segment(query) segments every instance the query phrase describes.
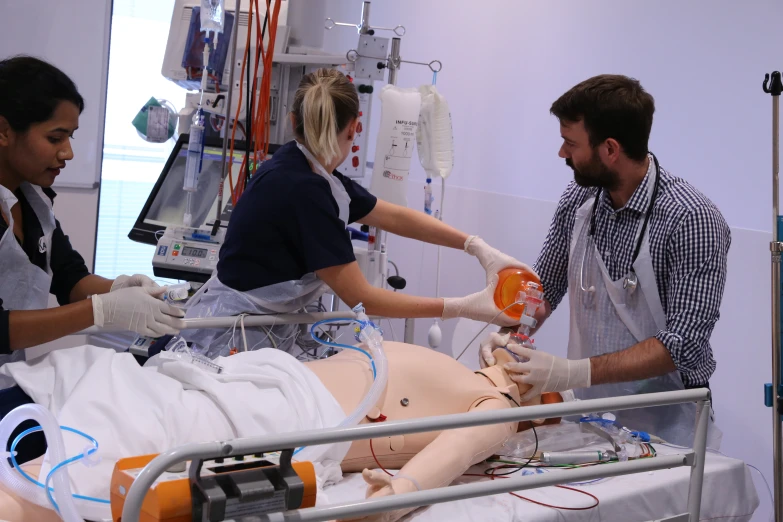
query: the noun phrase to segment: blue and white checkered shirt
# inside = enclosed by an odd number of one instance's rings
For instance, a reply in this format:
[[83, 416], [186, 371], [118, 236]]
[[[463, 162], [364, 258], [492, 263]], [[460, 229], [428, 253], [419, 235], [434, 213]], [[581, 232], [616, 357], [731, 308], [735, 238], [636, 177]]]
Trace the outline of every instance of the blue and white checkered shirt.
[[[705, 386], [716, 367], [710, 342], [711, 333], [717, 321], [726, 279], [727, 256], [731, 241], [730, 230], [722, 215], [712, 202], [684, 180], [673, 176], [661, 168], [661, 180], [649, 223], [650, 249], [659, 294], [666, 317], [666, 328], [655, 336], [668, 349], [686, 387]], [[647, 184], [653, 181], [654, 163], [651, 158], [647, 175], [623, 209], [614, 210], [606, 190], [598, 199], [595, 224], [595, 242], [613, 280], [618, 280], [629, 272], [636, 243], [636, 235], [648, 206]], [[577, 209], [590, 198], [595, 198], [597, 188], [582, 188], [572, 181], [561, 197], [542, 250], [535, 264], [545, 290], [545, 296], [554, 310], [566, 294], [570, 244]]]

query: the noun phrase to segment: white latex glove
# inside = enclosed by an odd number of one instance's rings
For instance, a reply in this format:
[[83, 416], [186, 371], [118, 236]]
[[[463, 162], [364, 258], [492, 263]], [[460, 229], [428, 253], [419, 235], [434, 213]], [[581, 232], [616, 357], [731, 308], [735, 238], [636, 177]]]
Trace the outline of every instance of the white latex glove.
[[516, 382], [532, 386], [528, 392], [520, 398], [520, 402], [525, 402], [537, 395], [548, 392], [562, 392], [571, 389], [589, 387], [591, 383], [591, 367], [589, 358], [574, 360], [566, 359], [554, 356], [545, 352], [531, 349], [510, 342], [506, 348], [517, 355], [525, 362], [519, 363], [507, 363], [503, 366], [509, 373], [512, 380]]
[[480, 344], [479, 357], [480, 367], [483, 368], [496, 365], [496, 361], [492, 355], [492, 352], [498, 348], [506, 347], [510, 339], [511, 333], [502, 334], [497, 332], [491, 334]]
[[113, 292], [125, 288], [133, 287], [152, 288], [159, 288], [159, 285], [145, 275], [140, 274], [136, 274], [131, 276], [123, 275], [118, 276], [114, 281], [109, 292]]
[[487, 323], [492, 323], [501, 326], [513, 326], [519, 323], [519, 320], [514, 320], [501, 313], [494, 302], [494, 292], [498, 282], [498, 277], [496, 273], [489, 280], [488, 286], [480, 292], [463, 297], [457, 298], [444, 298], [444, 306], [442, 319], [446, 320], [461, 317]]
[[95, 326], [112, 328], [118, 330], [129, 330], [148, 337], [160, 337], [164, 335], [175, 335], [186, 326], [181, 319], [185, 315], [182, 310], [166, 303], [159, 298], [164, 293], [164, 288], [131, 287], [100, 295], [91, 296], [92, 301]]
[[487, 244], [484, 240], [477, 236], [469, 236], [465, 243], [464, 250], [469, 254], [478, 258], [479, 262], [486, 272], [486, 280], [489, 285], [491, 277], [497, 274], [500, 270], [511, 267], [518, 268], [523, 268], [531, 272], [535, 273], [530, 267], [514, 258], [503, 253]]

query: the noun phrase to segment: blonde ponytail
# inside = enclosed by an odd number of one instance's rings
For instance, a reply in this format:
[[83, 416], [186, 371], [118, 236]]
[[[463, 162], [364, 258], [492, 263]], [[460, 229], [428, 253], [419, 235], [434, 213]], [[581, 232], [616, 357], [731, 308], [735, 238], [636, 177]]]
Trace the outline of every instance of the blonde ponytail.
[[334, 102], [330, 94], [328, 82], [320, 81], [310, 88], [305, 94], [302, 109], [304, 128], [304, 137], [306, 145], [316, 157], [321, 158], [327, 165], [340, 154], [339, 144], [337, 138], [338, 134]]
[[358, 95], [354, 86], [342, 73], [333, 69], [320, 69], [303, 77], [295, 96], [292, 110], [295, 120], [295, 134], [313, 154], [327, 164], [331, 162], [341, 154], [338, 136], [352, 120], [358, 117], [359, 109]]

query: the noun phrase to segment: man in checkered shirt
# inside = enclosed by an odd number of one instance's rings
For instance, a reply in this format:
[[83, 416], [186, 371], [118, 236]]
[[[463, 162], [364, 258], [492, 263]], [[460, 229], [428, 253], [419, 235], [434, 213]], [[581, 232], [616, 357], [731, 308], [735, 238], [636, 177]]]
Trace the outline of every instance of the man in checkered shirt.
[[[509, 342], [509, 333], [492, 334], [481, 346], [482, 364], [495, 364], [490, 351], [505, 345], [523, 361], [507, 365], [518, 381], [532, 385], [528, 397], [551, 391], [574, 390], [577, 397], [585, 399], [709, 386], [709, 379], [716, 367], [709, 338], [717, 321], [725, 283], [731, 232], [719, 210], [694, 187], [664, 170], [647, 148], [654, 114], [654, 100], [635, 79], [617, 75], [599, 75], [578, 84], [553, 103], [550, 112], [559, 119], [563, 143], [558, 154], [574, 172], [574, 180], [563, 193], [535, 267], [544, 288], [545, 303], [537, 315], [539, 327], [569, 292], [571, 322], [567, 360]], [[619, 412], [617, 420], [630, 428], [652, 432], [672, 442], [691, 445], [695, 410], [692, 404]]]

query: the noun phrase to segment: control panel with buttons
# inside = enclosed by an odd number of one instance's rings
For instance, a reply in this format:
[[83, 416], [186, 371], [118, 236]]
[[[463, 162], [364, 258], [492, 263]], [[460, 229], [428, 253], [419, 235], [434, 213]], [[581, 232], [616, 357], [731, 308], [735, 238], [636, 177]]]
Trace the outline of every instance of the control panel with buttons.
[[374, 88], [371, 80], [367, 79], [357, 78], [349, 73], [353, 84], [357, 87], [360, 105], [359, 120], [350, 153], [346, 159], [336, 170], [351, 178], [363, 178], [365, 174], [367, 147], [369, 139], [369, 127], [370, 123], [368, 119], [370, 112]]
[[153, 259], [153, 272], [159, 277], [169, 277], [189, 281], [206, 282], [216, 268], [219, 258], [220, 247], [226, 230], [222, 228], [215, 237], [207, 236], [212, 240], [192, 239], [188, 234], [181, 231], [172, 231], [167, 229], [166, 233], [159, 239]]

